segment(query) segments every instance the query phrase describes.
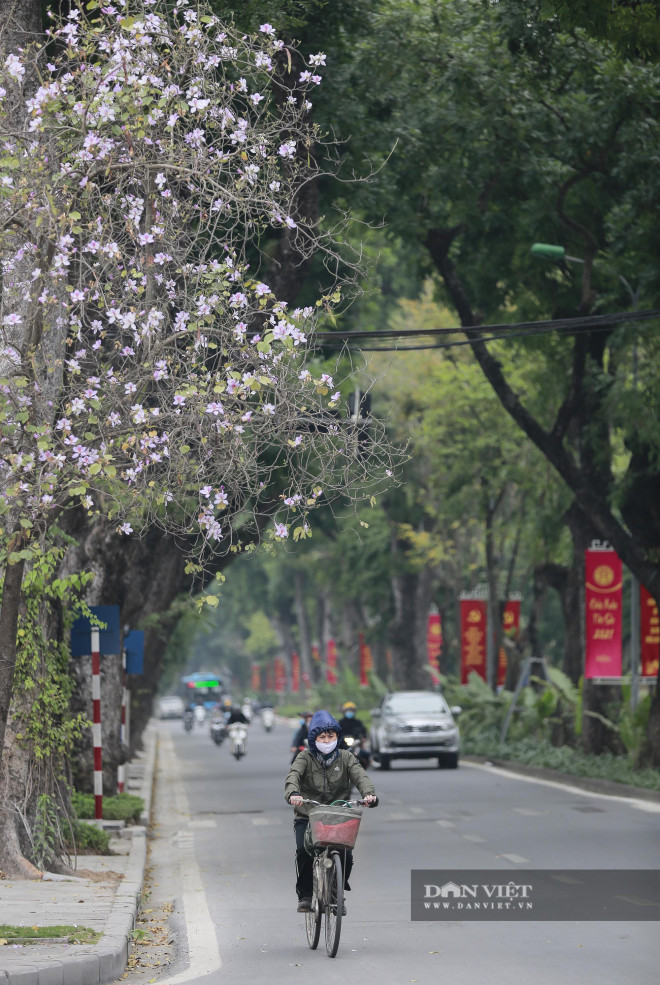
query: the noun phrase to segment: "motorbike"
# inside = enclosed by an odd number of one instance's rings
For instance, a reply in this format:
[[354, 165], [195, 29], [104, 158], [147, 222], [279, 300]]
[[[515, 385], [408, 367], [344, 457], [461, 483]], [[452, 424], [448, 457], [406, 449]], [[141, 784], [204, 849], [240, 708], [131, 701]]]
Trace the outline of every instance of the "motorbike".
[[183, 716], [183, 722], [184, 728], [186, 732], [190, 732], [193, 728], [194, 720], [193, 711], [190, 709], [185, 709]]
[[201, 705], [197, 705], [194, 709], [193, 714], [195, 723], [201, 726], [205, 723], [206, 717], [206, 709]]
[[237, 761], [246, 753], [247, 735], [247, 726], [239, 722], [235, 722], [228, 726], [228, 732], [231, 743], [231, 753]]
[[266, 707], [261, 710], [261, 718], [264, 729], [268, 732], [272, 729], [274, 724], [275, 718], [275, 714], [273, 709], [269, 707]]
[[344, 736], [343, 741], [347, 749], [354, 754], [365, 770], [371, 765], [371, 756], [369, 751], [366, 747], [366, 740], [361, 739], [353, 736]]
[[243, 714], [248, 720], [248, 722], [251, 722], [253, 715], [253, 711], [251, 702], [246, 702], [242, 705], [241, 710]]
[[210, 729], [211, 739], [216, 745], [220, 746], [227, 736], [227, 727], [225, 721], [224, 716], [216, 716], [211, 720]]

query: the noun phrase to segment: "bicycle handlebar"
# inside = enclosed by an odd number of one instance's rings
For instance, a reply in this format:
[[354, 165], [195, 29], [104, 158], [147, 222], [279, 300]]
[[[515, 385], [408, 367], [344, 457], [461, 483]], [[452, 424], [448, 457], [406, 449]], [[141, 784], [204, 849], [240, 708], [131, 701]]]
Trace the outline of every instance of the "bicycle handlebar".
[[[357, 800], [355, 801], [342, 801], [343, 805], [352, 807], [357, 806], [371, 806], [363, 800]], [[317, 806], [330, 806], [314, 800], [302, 798], [302, 803], [305, 804]], [[296, 806], [291, 804], [290, 804], [290, 806]]]

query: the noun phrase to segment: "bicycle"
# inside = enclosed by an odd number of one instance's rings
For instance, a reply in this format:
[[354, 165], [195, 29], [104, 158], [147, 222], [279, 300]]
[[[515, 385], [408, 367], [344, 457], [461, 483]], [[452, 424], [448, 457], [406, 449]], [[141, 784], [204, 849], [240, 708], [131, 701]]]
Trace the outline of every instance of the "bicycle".
[[305, 913], [305, 922], [308, 944], [311, 949], [316, 949], [319, 943], [322, 918], [325, 914], [325, 938], [327, 955], [333, 959], [336, 955], [339, 944], [344, 904], [344, 875], [346, 850], [354, 847], [362, 814], [355, 809], [364, 805], [365, 801], [338, 801], [326, 806], [312, 800], [303, 800], [305, 804], [314, 805], [314, 810], [310, 811], [308, 828], [305, 834], [306, 847], [314, 853], [312, 906], [310, 912]]

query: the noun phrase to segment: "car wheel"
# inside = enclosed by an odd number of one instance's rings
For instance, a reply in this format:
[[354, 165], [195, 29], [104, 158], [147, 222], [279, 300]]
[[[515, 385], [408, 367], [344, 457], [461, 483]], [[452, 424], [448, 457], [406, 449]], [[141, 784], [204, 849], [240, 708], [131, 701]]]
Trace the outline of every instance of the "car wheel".
[[379, 764], [381, 770], [390, 770], [391, 761], [390, 756], [381, 753], [379, 756]]
[[459, 756], [458, 751], [454, 753], [447, 753], [440, 757], [438, 761], [438, 767], [441, 769], [457, 769], [459, 761]]

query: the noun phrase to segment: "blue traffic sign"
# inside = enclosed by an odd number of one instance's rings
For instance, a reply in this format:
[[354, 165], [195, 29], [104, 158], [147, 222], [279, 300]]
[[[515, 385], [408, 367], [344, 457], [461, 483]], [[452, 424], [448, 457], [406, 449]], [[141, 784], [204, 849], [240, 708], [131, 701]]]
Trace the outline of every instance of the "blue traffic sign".
[[[121, 651], [120, 646], [120, 608], [116, 605], [108, 606], [90, 606], [91, 613], [105, 626], [99, 627], [100, 649], [100, 655], [119, 655]], [[91, 656], [91, 633], [92, 627], [91, 620], [86, 616], [80, 616], [74, 621], [71, 632], [71, 656], [76, 657]]]
[[124, 645], [126, 653], [126, 670], [127, 674], [143, 674], [144, 670], [144, 632], [139, 630], [132, 630], [125, 636]]

